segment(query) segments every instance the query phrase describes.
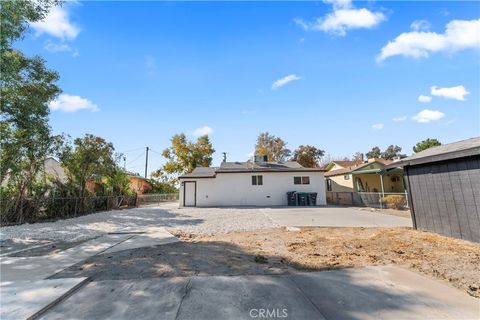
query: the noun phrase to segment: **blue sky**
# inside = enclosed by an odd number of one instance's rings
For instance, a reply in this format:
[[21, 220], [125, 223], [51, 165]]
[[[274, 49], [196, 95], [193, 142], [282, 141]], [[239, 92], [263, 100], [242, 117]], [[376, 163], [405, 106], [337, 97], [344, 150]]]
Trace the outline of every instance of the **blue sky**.
[[45, 58], [49, 66], [59, 72], [63, 96], [51, 104], [51, 125], [55, 133], [65, 132], [75, 137], [90, 133], [101, 136], [114, 143], [117, 151], [126, 151], [128, 169], [143, 172], [142, 147], [152, 147], [150, 169], [158, 168], [164, 160], [158, 153], [169, 145], [172, 134], [184, 132], [194, 139], [196, 133], [209, 131], [215, 150], [214, 165], [221, 161], [222, 152], [227, 152], [229, 160], [244, 161], [253, 150], [256, 138], [260, 132], [268, 131], [284, 139], [292, 150], [301, 144], [312, 144], [334, 156], [350, 156], [358, 151], [366, 152], [378, 144], [382, 149], [391, 144], [400, 145], [408, 155], [416, 142], [431, 137], [446, 143], [480, 135], [480, 4], [475, 2], [351, 2], [345, 1], [312, 2], [70, 2], [54, 11], [44, 22], [33, 24], [30, 33], [16, 46], [28, 54], [39, 54]]

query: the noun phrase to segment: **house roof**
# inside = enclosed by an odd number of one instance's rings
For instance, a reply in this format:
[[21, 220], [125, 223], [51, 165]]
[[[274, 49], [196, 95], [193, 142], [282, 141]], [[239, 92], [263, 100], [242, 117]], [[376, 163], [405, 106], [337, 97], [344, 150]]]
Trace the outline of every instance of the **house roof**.
[[408, 166], [441, 161], [471, 156], [480, 155], [480, 137], [476, 137], [468, 139], [435, 147], [433, 147], [425, 150], [387, 166], [387, 168]]
[[345, 168], [345, 167], [349, 167], [363, 164], [364, 162], [360, 160], [351, 161], [349, 160], [343, 160], [339, 161], [332, 161], [332, 162], [337, 164]]
[[197, 167], [190, 173], [185, 174], [180, 176], [179, 178], [214, 178], [218, 167]]
[[249, 161], [245, 162], [222, 162], [220, 167], [196, 167], [193, 172], [181, 176], [178, 178], [213, 178], [218, 173], [234, 173], [257, 172], [322, 172], [326, 170], [318, 168], [306, 168], [297, 163], [292, 161], [286, 162], [252, 162]]
[[[368, 162], [360, 162], [360, 164], [358, 164], [352, 165], [348, 167], [330, 171], [326, 172], [325, 175], [326, 177], [340, 175], [348, 174], [358, 170], [367, 166], [373, 163], [379, 163], [384, 165], [388, 165], [394, 161], [382, 159], [375, 159], [374, 161]], [[355, 161], [354, 161], [350, 161], [352, 162], [359, 163]], [[338, 164], [338, 163], [339, 162], [335, 161], [334, 162]]]

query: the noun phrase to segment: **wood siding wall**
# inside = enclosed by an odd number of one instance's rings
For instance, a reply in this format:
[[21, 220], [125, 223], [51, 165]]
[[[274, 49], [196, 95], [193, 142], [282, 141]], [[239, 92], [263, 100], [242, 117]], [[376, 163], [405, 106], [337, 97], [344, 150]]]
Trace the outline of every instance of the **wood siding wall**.
[[475, 156], [434, 163], [405, 167], [406, 173], [408, 178], [409, 192], [412, 208], [412, 216], [414, 220], [414, 224], [417, 228], [436, 232], [447, 236], [464, 239], [480, 243], [480, 156]]

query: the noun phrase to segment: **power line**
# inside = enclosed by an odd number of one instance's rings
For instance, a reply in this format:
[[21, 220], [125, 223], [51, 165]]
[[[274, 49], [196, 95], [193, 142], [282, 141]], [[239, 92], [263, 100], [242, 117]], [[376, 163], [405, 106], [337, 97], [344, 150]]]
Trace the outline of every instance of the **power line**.
[[127, 153], [135, 151], [142, 150], [143, 150], [143, 147], [139, 147], [141, 148], [137, 148], [124, 151], [120, 151], [118, 152], [124, 154]]
[[127, 163], [127, 165], [129, 165], [141, 158], [143, 156], [145, 152], [143, 152], [140, 154], [135, 158]]

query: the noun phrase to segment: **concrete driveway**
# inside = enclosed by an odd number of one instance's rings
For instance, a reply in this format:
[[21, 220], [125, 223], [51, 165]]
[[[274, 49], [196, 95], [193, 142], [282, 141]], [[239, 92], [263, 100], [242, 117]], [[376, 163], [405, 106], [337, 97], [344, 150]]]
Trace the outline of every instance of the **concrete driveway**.
[[282, 226], [307, 227], [389, 227], [412, 227], [412, 223], [411, 219], [397, 216], [361, 210], [355, 208], [326, 206], [328, 207], [303, 207], [299, 208], [291, 207], [273, 208], [261, 209], [264, 214], [278, 224]]
[[41, 319], [208, 319], [257, 319], [272, 318], [295, 319], [472, 319], [478, 318], [479, 301], [445, 284], [424, 277], [407, 270], [392, 266], [379, 266], [375, 267], [283, 275], [259, 276], [218, 276], [131, 280], [112, 280], [92, 282], [46, 312]]

